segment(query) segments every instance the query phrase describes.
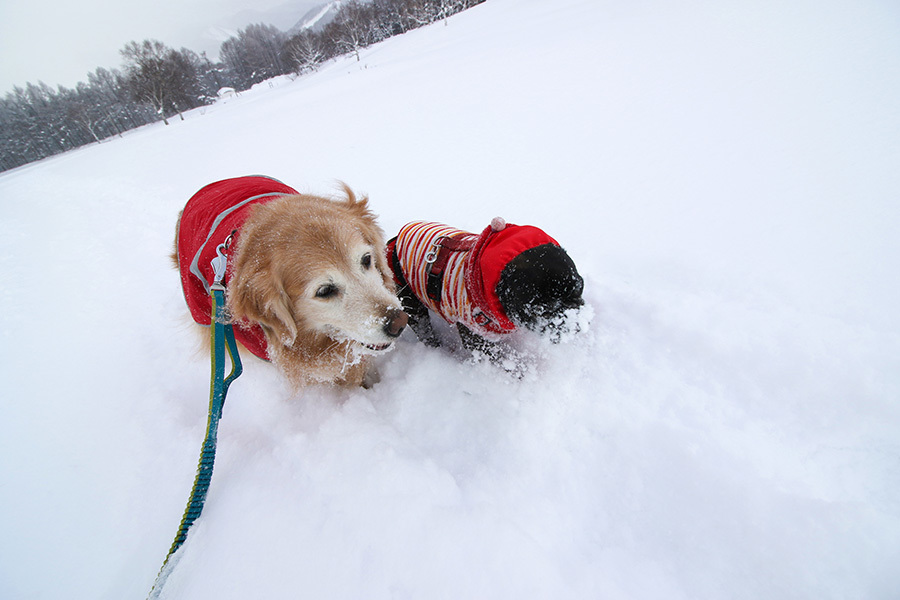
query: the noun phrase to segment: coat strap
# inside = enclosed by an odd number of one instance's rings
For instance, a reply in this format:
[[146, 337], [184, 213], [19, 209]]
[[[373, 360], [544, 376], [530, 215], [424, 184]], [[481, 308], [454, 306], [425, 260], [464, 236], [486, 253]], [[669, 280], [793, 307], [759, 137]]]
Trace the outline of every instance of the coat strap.
[[426, 256], [426, 271], [427, 275], [426, 292], [431, 300], [438, 306], [441, 302], [444, 272], [452, 252], [468, 252], [474, 247], [477, 239], [471, 236], [459, 237], [441, 236], [435, 240], [430, 251]]

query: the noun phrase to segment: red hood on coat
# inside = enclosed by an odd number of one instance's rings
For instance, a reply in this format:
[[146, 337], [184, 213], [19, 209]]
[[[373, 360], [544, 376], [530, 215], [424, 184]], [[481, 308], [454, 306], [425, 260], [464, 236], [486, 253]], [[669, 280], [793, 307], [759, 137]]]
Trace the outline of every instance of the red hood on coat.
[[515, 330], [516, 326], [507, 316], [497, 295], [496, 290], [503, 270], [510, 261], [523, 252], [537, 246], [549, 243], [558, 246], [558, 242], [535, 226], [507, 224], [500, 218], [495, 218], [490, 225], [484, 229], [466, 260], [465, 269], [466, 286], [472, 301], [492, 319], [494, 327], [487, 327], [499, 333], [505, 333]]

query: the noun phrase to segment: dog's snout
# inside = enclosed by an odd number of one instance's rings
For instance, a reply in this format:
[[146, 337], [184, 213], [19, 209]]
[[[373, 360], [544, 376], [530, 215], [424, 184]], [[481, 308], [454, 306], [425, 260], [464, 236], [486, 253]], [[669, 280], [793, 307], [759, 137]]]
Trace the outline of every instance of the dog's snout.
[[395, 338], [399, 336], [408, 323], [408, 315], [400, 309], [390, 309], [386, 318], [384, 328], [385, 333], [390, 337]]
[[579, 296], [575, 298], [571, 298], [563, 302], [563, 307], [566, 309], [576, 309], [581, 307], [585, 304], [583, 298]]

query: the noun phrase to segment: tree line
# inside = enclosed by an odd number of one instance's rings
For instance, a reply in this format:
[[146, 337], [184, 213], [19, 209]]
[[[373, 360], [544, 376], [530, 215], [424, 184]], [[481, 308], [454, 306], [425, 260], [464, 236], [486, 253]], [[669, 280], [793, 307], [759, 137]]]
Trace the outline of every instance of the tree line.
[[123, 61], [122, 70], [98, 68], [72, 89], [60, 86], [56, 90], [42, 82], [17, 87], [0, 100], [0, 172], [114, 136], [143, 125], [162, 120], [165, 124], [185, 111], [213, 102], [221, 88], [231, 87], [238, 91], [246, 90], [255, 84], [279, 75], [307, 73], [337, 56], [354, 55], [359, 61], [359, 51], [370, 45], [442, 19], [486, 0], [351, 0], [342, 4], [334, 18], [320, 31], [305, 30], [291, 36], [270, 25], [252, 24], [224, 42], [217, 62], [186, 48], [176, 50], [155, 39], [128, 43], [120, 51]]

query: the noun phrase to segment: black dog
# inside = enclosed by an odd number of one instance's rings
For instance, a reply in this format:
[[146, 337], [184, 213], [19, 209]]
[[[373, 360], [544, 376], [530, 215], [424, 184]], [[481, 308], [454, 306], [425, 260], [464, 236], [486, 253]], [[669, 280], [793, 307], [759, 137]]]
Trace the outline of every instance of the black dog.
[[503, 336], [521, 327], [547, 334], [556, 342], [562, 332], [564, 311], [582, 306], [583, 281], [572, 260], [554, 239], [536, 227], [507, 224], [498, 217], [479, 235], [436, 223], [414, 222], [405, 225], [397, 236], [387, 243], [388, 258], [410, 326], [424, 343], [434, 346], [440, 345], [430, 321], [429, 309], [457, 327], [464, 345], [468, 350], [480, 350], [499, 363], [505, 357], [497, 344]]

